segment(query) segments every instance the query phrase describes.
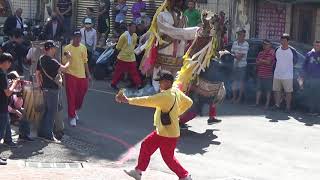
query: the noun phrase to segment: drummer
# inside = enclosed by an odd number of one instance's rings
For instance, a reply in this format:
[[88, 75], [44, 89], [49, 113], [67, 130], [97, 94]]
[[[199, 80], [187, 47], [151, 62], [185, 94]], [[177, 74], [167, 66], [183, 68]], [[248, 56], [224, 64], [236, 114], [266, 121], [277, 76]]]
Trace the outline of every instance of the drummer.
[[55, 77], [58, 75], [59, 71], [65, 71], [69, 67], [71, 55], [68, 51], [65, 55], [68, 61], [65, 65], [60, 64], [56, 59], [54, 59], [55, 55], [57, 51], [57, 46], [53, 40], [47, 40], [44, 45], [45, 54], [42, 56], [40, 58], [37, 65], [36, 78], [38, 83], [43, 90], [45, 106], [45, 110], [43, 118], [40, 124], [40, 127], [38, 131], [38, 136], [43, 139], [50, 142], [60, 142], [53, 136], [54, 121], [54, 117], [58, 110], [58, 100], [59, 86], [55, 80]]

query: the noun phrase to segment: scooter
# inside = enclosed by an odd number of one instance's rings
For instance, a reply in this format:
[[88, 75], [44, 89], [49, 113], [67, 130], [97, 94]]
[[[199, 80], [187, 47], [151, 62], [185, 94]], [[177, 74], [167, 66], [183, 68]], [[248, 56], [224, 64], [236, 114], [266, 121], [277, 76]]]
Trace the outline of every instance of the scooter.
[[116, 51], [115, 47], [116, 43], [113, 41], [109, 39], [106, 41], [106, 45], [107, 47], [102, 53], [99, 57], [96, 62], [96, 65], [93, 72], [93, 75], [96, 80], [102, 80], [108, 76], [112, 73], [114, 69], [114, 65], [116, 61]]

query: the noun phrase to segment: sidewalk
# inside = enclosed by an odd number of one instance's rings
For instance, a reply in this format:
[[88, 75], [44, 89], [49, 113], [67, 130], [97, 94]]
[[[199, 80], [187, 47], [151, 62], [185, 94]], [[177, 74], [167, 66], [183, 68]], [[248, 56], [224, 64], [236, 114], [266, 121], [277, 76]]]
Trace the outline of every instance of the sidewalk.
[[[29, 179], [36, 180], [134, 180], [126, 175], [123, 171], [123, 168], [98, 167], [97, 165], [87, 163], [83, 164], [83, 168], [35, 168], [25, 167], [25, 161], [18, 161], [8, 160], [8, 165], [4, 166], [0, 166], [0, 179], [31, 180]], [[152, 170], [148, 170], [143, 176], [143, 180], [177, 180], [178, 178], [174, 175]]]

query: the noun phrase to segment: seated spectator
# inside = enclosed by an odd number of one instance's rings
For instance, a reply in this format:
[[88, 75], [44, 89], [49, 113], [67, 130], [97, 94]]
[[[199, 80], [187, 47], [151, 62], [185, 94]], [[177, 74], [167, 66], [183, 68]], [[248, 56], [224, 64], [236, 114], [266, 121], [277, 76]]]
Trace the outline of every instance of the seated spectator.
[[95, 21], [96, 23], [94, 15], [93, 12], [94, 14], [94, 9], [92, 7], [88, 7], [86, 10], [86, 15], [83, 19], [82, 21], [83, 25], [84, 28], [85, 24], [85, 20], [89, 18], [90, 20], [91, 18], [92, 23], [92, 27], [95, 27]]
[[52, 16], [50, 20], [46, 23], [43, 29], [43, 35], [45, 40], [50, 40], [59, 41], [63, 39], [63, 24], [60, 23], [57, 16]]
[[141, 0], [137, 0], [137, 2], [133, 4], [131, 12], [133, 17], [133, 21], [135, 22], [137, 18], [140, 18], [141, 16], [141, 11], [142, 11], [146, 9], [146, 3]]
[[308, 110], [311, 115], [317, 115], [320, 111], [320, 107], [319, 103], [320, 99], [320, 95], [318, 92], [320, 88], [320, 40], [316, 40], [314, 44], [314, 49], [307, 53], [305, 63], [304, 61], [303, 72], [304, 70], [303, 76], [299, 79], [299, 83], [301, 87], [305, 91], [306, 95], [306, 99], [307, 105]]
[[265, 108], [267, 109], [269, 106], [271, 97], [272, 87], [273, 72], [273, 68], [275, 61], [275, 53], [273, 49], [272, 50], [272, 45], [270, 41], [268, 40], [264, 40], [263, 43], [263, 49], [258, 55], [257, 60], [256, 58], [257, 76], [257, 86], [256, 101], [256, 105], [257, 107], [260, 103], [261, 96], [262, 92], [265, 92], [267, 97], [266, 96], [266, 101]]
[[95, 63], [92, 58], [94, 53], [96, 49], [97, 41], [97, 31], [91, 26], [93, 26], [92, 21], [90, 18], [86, 18], [88, 19], [85, 19], [85, 27], [83, 27], [80, 31], [82, 36], [81, 39], [81, 43], [85, 45], [87, 49], [88, 53], [88, 59], [89, 63], [88, 63], [90, 68], [92, 68], [93, 67]]
[[22, 90], [22, 81], [20, 81], [20, 77], [16, 71], [9, 72], [7, 77], [9, 81], [9, 85], [10, 84], [15, 80], [18, 81], [16, 88], [15, 87], [14, 92], [9, 98], [8, 112], [9, 112], [11, 119], [11, 123], [16, 122], [22, 119], [23, 115], [22, 116], [23, 110], [23, 105]]
[[141, 78], [138, 71], [137, 66], [136, 59], [134, 51], [137, 41], [138, 38], [136, 33], [136, 26], [134, 22], [131, 22], [129, 25], [128, 30], [120, 36], [119, 40], [116, 47], [117, 50], [120, 51], [117, 58], [118, 58], [112, 80], [111, 87], [112, 88], [117, 90], [118, 89], [117, 85], [118, 83], [121, 79], [123, 74], [127, 72], [128, 72], [133, 81], [134, 86], [138, 89], [141, 85]]
[[[44, 115], [39, 127], [38, 136], [45, 139], [46, 141], [53, 142], [59, 142], [54, 136], [53, 132], [54, 124], [54, 117], [58, 110], [58, 100], [59, 86], [54, 80], [57, 75], [60, 71], [65, 71], [69, 65], [69, 61], [65, 65], [61, 65], [56, 59], [54, 59], [57, 49], [57, 47], [53, 41], [49, 40], [44, 43], [45, 54], [42, 56], [40, 58], [37, 65], [36, 78], [38, 83], [43, 90], [44, 96]], [[70, 54], [67, 54], [69, 60], [70, 59]]]
[[139, 24], [143, 25], [146, 30], [148, 30], [151, 24], [151, 18], [147, 15], [145, 10], [141, 10], [141, 16], [135, 20], [135, 23], [138, 25]]
[[116, 33], [118, 30], [119, 32], [120, 26], [123, 22], [125, 25], [127, 10], [128, 12], [128, 6], [126, 4], [126, 0], [119, 0], [118, 3], [119, 4], [115, 6], [114, 9], [116, 13], [115, 22], [115, 29]]

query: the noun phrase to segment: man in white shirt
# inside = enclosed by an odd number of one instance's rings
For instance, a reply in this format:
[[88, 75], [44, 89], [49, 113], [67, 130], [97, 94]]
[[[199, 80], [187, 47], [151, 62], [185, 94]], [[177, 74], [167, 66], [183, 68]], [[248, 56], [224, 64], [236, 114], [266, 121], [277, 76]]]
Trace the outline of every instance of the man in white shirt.
[[246, 76], [247, 56], [249, 48], [249, 44], [246, 40], [245, 42], [246, 30], [241, 28], [237, 30], [238, 40], [233, 43], [231, 51], [235, 58], [234, 65], [233, 80], [232, 87], [233, 95], [232, 102], [234, 103], [238, 103], [241, 101], [244, 91], [244, 83]]
[[80, 30], [82, 36], [81, 39], [81, 43], [86, 46], [86, 47], [88, 51], [88, 55], [89, 65], [90, 69], [93, 65], [94, 67], [94, 62], [92, 62], [92, 56], [96, 48], [97, 42], [97, 33], [95, 29], [93, 27], [92, 19], [90, 18], [86, 18], [84, 21], [85, 26]]
[[291, 109], [291, 105], [293, 88], [293, 76], [294, 54], [295, 56], [294, 50], [292, 50], [289, 46], [288, 42], [290, 37], [289, 34], [283, 34], [281, 37], [281, 45], [276, 51], [276, 67], [274, 73], [273, 88], [275, 100], [275, 109], [280, 109], [281, 93], [282, 89], [284, 89], [285, 93], [286, 106], [286, 110], [288, 113]]

